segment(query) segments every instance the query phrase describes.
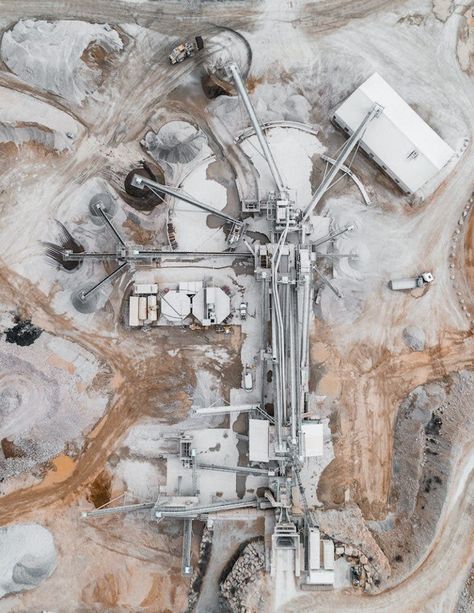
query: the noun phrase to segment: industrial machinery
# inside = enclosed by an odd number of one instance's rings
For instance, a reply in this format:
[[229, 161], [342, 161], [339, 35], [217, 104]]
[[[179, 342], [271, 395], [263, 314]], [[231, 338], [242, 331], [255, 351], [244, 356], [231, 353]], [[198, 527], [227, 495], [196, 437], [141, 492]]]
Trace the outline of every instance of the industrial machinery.
[[181, 43], [174, 48], [171, 52], [169, 56], [169, 60], [171, 64], [175, 64], [183, 62], [186, 59], [193, 56], [196, 52], [201, 50], [204, 48], [204, 44], [203, 40], [201, 36], [196, 36], [194, 42], [190, 42], [186, 41]]
[[[261, 323], [262, 345], [255, 368], [244, 372], [242, 386], [248, 392], [259, 389], [262, 401], [254, 404], [197, 409], [196, 414], [249, 413], [249, 466], [200, 466], [193, 454], [189, 455], [189, 468], [195, 481], [200, 470], [222, 470], [239, 474], [262, 474], [269, 478], [264, 497], [251, 499], [222, 501], [207, 505], [200, 503], [197, 488], [193, 487], [194, 495], [182, 500], [178, 506], [171, 498], [158, 501], [154, 506], [154, 518], [169, 517], [184, 520], [183, 573], [190, 574], [190, 520], [227, 510], [252, 507], [262, 510], [271, 509], [274, 515], [274, 526], [271, 541], [271, 573], [278, 574], [279, 564], [286, 564], [284, 572], [291, 571], [297, 577], [305, 570], [301, 568], [301, 534], [306, 543], [310, 533], [316, 538], [316, 525], [306, 497], [303, 469], [309, 458], [323, 454], [323, 426], [309, 419], [309, 347], [310, 325], [316, 280], [328, 286], [339, 298], [343, 295], [325, 276], [318, 265], [323, 258], [350, 257], [346, 254], [322, 253], [320, 247], [353, 230], [351, 225], [332, 229], [322, 238], [312, 239], [312, 214], [317, 204], [334, 182], [339, 171], [344, 171], [344, 163], [357, 146], [369, 122], [376, 121], [383, 111], [381, 105], [375, 103], [345, 144], [308, 203], [297, 202], [296, 195], [287, 185], [276, 163], [265, 134], [259, 122], [238, 67], [231, 63], [225, 70], [228, 79], [232, 81], [246, 110], [274, 183], [273, 189], [258, 200], [252, 214], [266, 222], [269, 241], [248, 243], [245, 236], [245, 223], [191, 197], [177, 189], [162, 185], [145, 177], [135, 175], [132, 182], [135, 187], [146, 188], [178, 198], [205, 211], [219, 216], [232, 225], [227, 241], [233, 246], [235, 237], [245, 243], [249, 252], [223, 252], [220, 256], [249, 257], [254, 260], [254, 275], [260, 285], [262, 319]], [[164, 257], [163, 251], [155, 252], [120, 244], [112, 257], [125, 264], [131, 259], [156, 259]], [[201, 324], [216, 320], [216, 288], [208, 287], [203, 291]], [[247, 302], [241, 301], [238, 313], [243, 321], [247, 316]], [[318, 582], [319, 562], [315, 559], [313, 569], [313, 584]], [[86, 254], [69, 254], [69, 258], [84, 258]], [[176, 258], [184, 255], [175, 251], [168, 253]], [[94, 516], [103, 511], [91, 511], [88, 515]], [[329, 544], [327, 559], [332, 560]], [[329, 566], [323, 570], [331, 575]]]
[[434, 279], [433, 274], [429, 272], [425, 272], [415, 277], [405, 278], [398, 279], [389, 281], [389, 285], [390, 289], [395, 291], [402, 290], [409, 290], [424, 286], [425, 285], [431, 283]]

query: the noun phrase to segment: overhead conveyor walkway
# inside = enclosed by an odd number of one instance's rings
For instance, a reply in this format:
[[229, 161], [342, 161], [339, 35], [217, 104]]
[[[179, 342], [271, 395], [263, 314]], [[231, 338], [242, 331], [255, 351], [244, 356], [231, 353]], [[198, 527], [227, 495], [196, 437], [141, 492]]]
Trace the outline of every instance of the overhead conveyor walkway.
[[163, 517], [184, 518], [193, 518], [205, 515], [209, 513], [214, 513], [238, 509], [251, 508], [256, 508], [258, 505], [257, 497], [245, 500], [237, 501], [232, 501], [214, 504], [196, 506], [189, 508], [165, 506], [155, 506], [155, 516], [158, 518]]

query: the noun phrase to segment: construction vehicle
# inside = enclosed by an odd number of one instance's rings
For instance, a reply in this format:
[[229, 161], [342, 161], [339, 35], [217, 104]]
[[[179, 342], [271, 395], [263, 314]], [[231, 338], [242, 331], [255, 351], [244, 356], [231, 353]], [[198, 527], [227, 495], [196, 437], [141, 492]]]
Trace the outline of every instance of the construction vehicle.
[[218, 333], [222, 333], [226, 335], [232, 334], [232, 330], [230, 326], [220, 325], [216, 325], [215, 328], [215, 332]]
[[185, 41], [174, 47], [169, 56], [170, 63], [175, 64], [183, 62], [186, 58], [191, 57], [198, 51], [202, 50], [204, 46], [203, 40], [201, 36], [196, 36], [194, 42]]
[[429, 272], [425, 272], [415, 277], [405, 278], [394, 280], [389, 280], [389, 288], [394, 291], [401, 290], [409, 290], [424, 286], [425, 285], [431, 283], [434, 279], [433, 274]]
[[248, 392], [251, 392], [253, 389], [253, 378], [252, 373], [249, 367], [247, 366], [246, 365], [243, 375], [243, 389]]

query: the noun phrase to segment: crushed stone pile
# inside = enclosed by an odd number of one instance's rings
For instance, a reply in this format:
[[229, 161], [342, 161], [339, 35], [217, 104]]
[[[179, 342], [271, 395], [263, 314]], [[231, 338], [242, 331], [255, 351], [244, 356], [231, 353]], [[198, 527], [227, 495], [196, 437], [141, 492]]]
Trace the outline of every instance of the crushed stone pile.
[[245, 610], [250, 610], [245, 606], [251, 594], [259, 593], [260, 589], [254, 589], [264, 572], [265, 564], [265, 553], [263, 540], [259, 540], [250, 543], [245, 546], [227, 576], [220, 584], [221, 595], [225, 599], [228, 610], [236, 613]]
[[57, 564], [56, 551], [52, 535], [47, 529], [37, 524], [23, 524], [0, 528], [0, 598], [13, 593], [35, 588], [51, 576]]
[[162, 126], [158, 132], [149, 131], [145, 136], [143, 144], [146, 149], [155, 160], [159, 161], [163, 160], [171, 164], [181, 163], [184, 164], [191, 162], [198, 156], [206, 140], [204, 133], [190, 123], [182, 121], [172, 121]]

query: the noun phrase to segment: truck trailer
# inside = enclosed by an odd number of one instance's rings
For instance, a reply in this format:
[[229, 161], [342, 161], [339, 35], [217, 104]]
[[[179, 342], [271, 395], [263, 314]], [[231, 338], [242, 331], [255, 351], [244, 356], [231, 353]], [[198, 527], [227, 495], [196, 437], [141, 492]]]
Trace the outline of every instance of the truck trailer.
[[429, 272], [425, 272], [415, 277], [403, 278], [389, 281], [389, 288], [394, 291], [405, 290], [409, 290], [424, 286], [425, 285], [431, 283], [434, 279], [433, 275]]

